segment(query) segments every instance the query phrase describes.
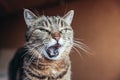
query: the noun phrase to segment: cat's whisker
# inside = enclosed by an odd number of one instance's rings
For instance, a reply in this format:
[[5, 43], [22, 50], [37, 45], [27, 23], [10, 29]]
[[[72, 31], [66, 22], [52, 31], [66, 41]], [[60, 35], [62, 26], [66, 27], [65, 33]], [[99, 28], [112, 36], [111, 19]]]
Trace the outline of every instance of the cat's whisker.
[[[40, 53], [42, 53], [44, 47], [41, 47], [40, 49]], [[39, 64], [39, 57], [37, 57], [37, 67]]]
[[35, 49], [37, 47], [42, 45], [43, 44], [39, 44], [37, 45], [36, 45], [32, 48], [30, 49], [31, 51]]
[[79, 45], [83, 46], [87, 48], [87, 46], [83, 43], [79, 41], [75, 40], [74, 39], [74, 43], [81, 44]]
[[43, 51], [44, 46], [40, 49], [40, 53], [44, 52]]
[[33, 62], [31, 61], [35, 59], [35, 54], [32, 54], [31, 58], [29, 59], [28, 64], [29, 65]]
[[28, 55], [30, 51], [28, 47], [24, 46], [25, 53], [20, 57], [24, 57], [27, 53]]
[[29, 46], [25, 46], [26, 50], [28, 51], [24, 53], [21, 57], [23, 57], [30, 52], [31, 54], [31, 50], [32, 51], [37, 47], [42, 45], [43, 44], [39, 44], [30, 49], [30, 47]]
[[[80, 41], [79, 40], [79, 39], [75, 40], [74, 39], [73, 45], [73, 49], [81, 56], [82, 56], [81, 52], [82, 51], [84, 51], [82, 53], [91, 53], [88, 51], [90, 51], [88, 46], [83, 43]], [[89, 54], [90, 55], [92, 54]], [[82, 58], [83, 58], [84, 57], [82, 57]], [[81, 51], [80, 51], [80, 50], [81, 50]], [[87, 54], [87, 55], [88, 55], [88, 54]]]
[[74, 43], [73, 47], [74, 46], [75, 46], [80, 49], [86, 53], [88, 53], [87, 49], [82, 45], [82, 46], [78, 44]]
[[20, 57], [23, 57], [27, 54], [29, 54], [28, 50], [27, 52], [26, 52]]
[[73, 39], [76, 41], [83, 41], [83, 39], [75, 38]]
[[74, 44], [75, 44], [86, 49], [88, 49], [88, 46], [84, 45], [86, 44], [74, 42]]
[[32, 42], [26, 42], [24, 45], [25, 49], [27, 47], [28, 48], [31, 43], [32, 45]]
[[88, 46], [81, 42], [76, 40], [74, 40], [74, 46], [76, 46], [80, 48], [82, 50], [87, 53], [89, 53], [89, 49], [90, 50]]
[[24, 53], [21, 57], [23, 57], [28, 54], [32, 52], [30, 51], [32, 50], [26, 49], [28, 51]]
[[83, 59], [83, 58], [79, 50], [73, 46], [73, 50], [75, 50], [78, 54], [82, 61]]
[[[28, 62], [29, 66], [30, 65], [32, 61], [35, 57], [34, 51], [33, 50], [38, 47], [44, 44], [38, 44], [39, 45], [35, 45], [33, 48], [29, 49], [31, 48], [28, 46], [26, 48], [28, 47], [28, 50], [22, 57], [26, 55], [27, 53], [31, 53], [32, 55], [29, 61]], [[40, 50], [42, 52], [43, 47], [41, 47]], [[45, 44], [47, 43], [43, 43]]]
[[[34, 50], [34, 49], [30, 52], [32, 53], [32, 55], [29, 61], [29, 66], [31, 63], [33, 59], [34, 61], [35, 55], [33, 50]], [[40, 53], [42, 53], [43, 49], [44, 46], [40, 48]], [[34, 47], [35, 48], [39, 46], [41, 45], [37, 45]]]

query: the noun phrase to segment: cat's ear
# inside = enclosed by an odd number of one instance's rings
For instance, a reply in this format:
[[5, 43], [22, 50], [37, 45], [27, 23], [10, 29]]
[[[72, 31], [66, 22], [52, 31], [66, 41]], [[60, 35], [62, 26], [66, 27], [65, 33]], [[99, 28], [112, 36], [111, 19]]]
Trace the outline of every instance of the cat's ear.
[[71, 25], [73, 18], [74, 14], [74, 10], [70, 10], [68, 13], [63, 16], [63, 19], [70, 25]]
[[24, 9], [24, 17], [25, 21], [28, 26], [31, 25], [32, 22], [37, 19], [37, 17], [34, 13], [27, 9]]

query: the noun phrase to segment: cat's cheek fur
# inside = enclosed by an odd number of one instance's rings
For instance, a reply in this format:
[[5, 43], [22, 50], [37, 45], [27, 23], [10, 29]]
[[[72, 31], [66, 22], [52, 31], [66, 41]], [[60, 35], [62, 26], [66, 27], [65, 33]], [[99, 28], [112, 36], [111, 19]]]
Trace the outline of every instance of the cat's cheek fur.
[[65, 40], [62, 38], [60, 38], [58, 43], [61, 45], [64, 45], [65, 44]]

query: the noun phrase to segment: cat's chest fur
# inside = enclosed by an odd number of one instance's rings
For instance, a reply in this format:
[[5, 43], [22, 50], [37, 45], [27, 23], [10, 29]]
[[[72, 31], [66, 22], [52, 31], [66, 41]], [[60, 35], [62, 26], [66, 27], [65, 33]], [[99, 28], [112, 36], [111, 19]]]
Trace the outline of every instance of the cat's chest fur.
[[68, 74], [69, 75], [72, 73], [68, 70], [70, 70], [71, 66], [70, 62], [69, 57], [67, 57], [64, 59], [57, 61], [51, 61], [47, 59], [43, 58], [39, 59], [39, 62], [37, 62], [38, 60], [37, 58], [33, 60], [30, 64], [31, 65], [27, 64], [31, 55], [26, 55], [28, 56], [24, 57], [24, 61], [23, 66], [24, 71], [23, 73], [24, 75], [22, 76], [23, 80], [27, 78], [29, 80], [69, 80]]

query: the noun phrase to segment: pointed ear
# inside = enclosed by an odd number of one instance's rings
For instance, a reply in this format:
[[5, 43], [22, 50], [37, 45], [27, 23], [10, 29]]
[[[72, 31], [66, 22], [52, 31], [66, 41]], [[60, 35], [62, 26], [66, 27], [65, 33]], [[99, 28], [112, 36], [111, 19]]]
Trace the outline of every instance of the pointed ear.
[[63, 16], [63, 19], [70, 25], [71, 25], [73, 18], [74, 14], [74, 10], [70, 10], [68, 13]]
[[28, 26], [31, 25], [32, 22], [37, 19], [37, 16], [29, 10], [28, 9], [24, 9], [24, 17], [25, 21]]

